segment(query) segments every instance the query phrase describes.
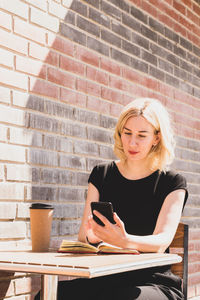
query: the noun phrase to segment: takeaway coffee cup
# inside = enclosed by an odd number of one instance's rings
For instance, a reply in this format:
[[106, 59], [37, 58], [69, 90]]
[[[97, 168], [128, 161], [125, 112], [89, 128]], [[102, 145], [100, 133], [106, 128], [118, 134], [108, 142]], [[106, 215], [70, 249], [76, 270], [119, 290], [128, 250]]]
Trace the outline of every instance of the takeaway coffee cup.
[[53, 206], [42, 203], [33, 203], [30, 208], [30, 222], [31, 230], [32, 250], [34, 252], [44, 252], [48, 251], [49, 248], [51, 231], [53, 212]]

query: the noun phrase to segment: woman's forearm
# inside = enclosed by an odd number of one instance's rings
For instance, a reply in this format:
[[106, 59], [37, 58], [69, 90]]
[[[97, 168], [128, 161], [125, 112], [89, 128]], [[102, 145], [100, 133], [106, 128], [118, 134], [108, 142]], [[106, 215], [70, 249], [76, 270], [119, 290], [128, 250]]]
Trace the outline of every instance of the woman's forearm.
[[121, 248], [133, 248], [141, 252], [164, 252], [169, 245], [171, 241], [170, 237], [166, 234], [162, 233], [159, 234], [143, 236], [139, 236], [127, 234], [122, 240]]

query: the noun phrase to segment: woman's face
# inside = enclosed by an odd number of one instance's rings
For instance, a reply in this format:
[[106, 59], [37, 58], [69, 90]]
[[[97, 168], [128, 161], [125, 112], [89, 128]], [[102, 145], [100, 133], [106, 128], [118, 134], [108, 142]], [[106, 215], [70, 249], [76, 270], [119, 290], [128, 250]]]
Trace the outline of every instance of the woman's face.
[[139, 117], [130, 117], [125, 124], [121, 134], [121, 139], [124, 151], [125, 154], [127, 159], [132, 161], [145, 160], [147, 157], [152, 147], [153, 146], [157, 145], [160, 139], [160, 135], [159, 134], [155, 134], [155, 130], [153, 126], [143, 117], [141, 116], [137, 116]]

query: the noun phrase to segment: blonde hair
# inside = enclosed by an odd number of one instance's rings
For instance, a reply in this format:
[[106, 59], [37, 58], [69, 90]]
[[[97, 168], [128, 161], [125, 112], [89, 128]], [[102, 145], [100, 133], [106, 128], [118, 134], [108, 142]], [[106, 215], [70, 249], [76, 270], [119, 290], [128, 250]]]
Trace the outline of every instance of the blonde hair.
[[128, 119], [131, 117], [143, 116], [155, 129], [155, 134], [160, 133], [160, 139], [159, 143], [155, 146], [153, 146], [148, 155], [150, 167], [153, 171], [157, 169], [161, 171], [167, 171], [168, 167], [172, 162], [174, 158], [174, 151], [175, 145], [171, 123], [169, 115], [167, 111], [163, 105], [157, 100], [152, 98], [138, 98], [127, 105], [123, 110], [119, 118], [115, 129], [114, 138], [115, 142], [114, 147], [114, 152], [117, 157], [122, 160], [127, 160], [123, 148], [121, 138], [121, 134], [124, 127]]

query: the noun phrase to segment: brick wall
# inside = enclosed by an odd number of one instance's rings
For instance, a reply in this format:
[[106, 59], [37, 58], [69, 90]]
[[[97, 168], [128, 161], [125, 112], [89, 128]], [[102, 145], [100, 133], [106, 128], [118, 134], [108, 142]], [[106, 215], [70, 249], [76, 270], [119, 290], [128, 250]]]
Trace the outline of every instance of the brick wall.
[[[75, 237], [78, 231], [83, 210], [89, 172], [96, 163], [114, 159], [112, 150], [113, 136], [113, 129], [122, 107], [136, 97], [146, 96], [158, 98], [171, 112], [177, 140], [176, 159], [173, 167], [187, 177], [190, 195], [182, 220], [190, 225], [189, 268], [189, 297], [200, 296], [200, 200], [199, 195], [200, 165], [199, 161], [200, 137], [200, 10], [199, 1], [191, 0], [184, 1], [174, 0], [120, 0], [0, 0], [0, 250], [15, 247], [30, 247], [29, 204], [34, 201], [51, 202], [55, 208], [52, 232], [52, 246], [58, 246], [62, 238]], [[0, 299], [7, 297], [11, 300], [29, 300], [38, 288], [39, 278], [18, 273], [12, 274], [0, 272]]]

